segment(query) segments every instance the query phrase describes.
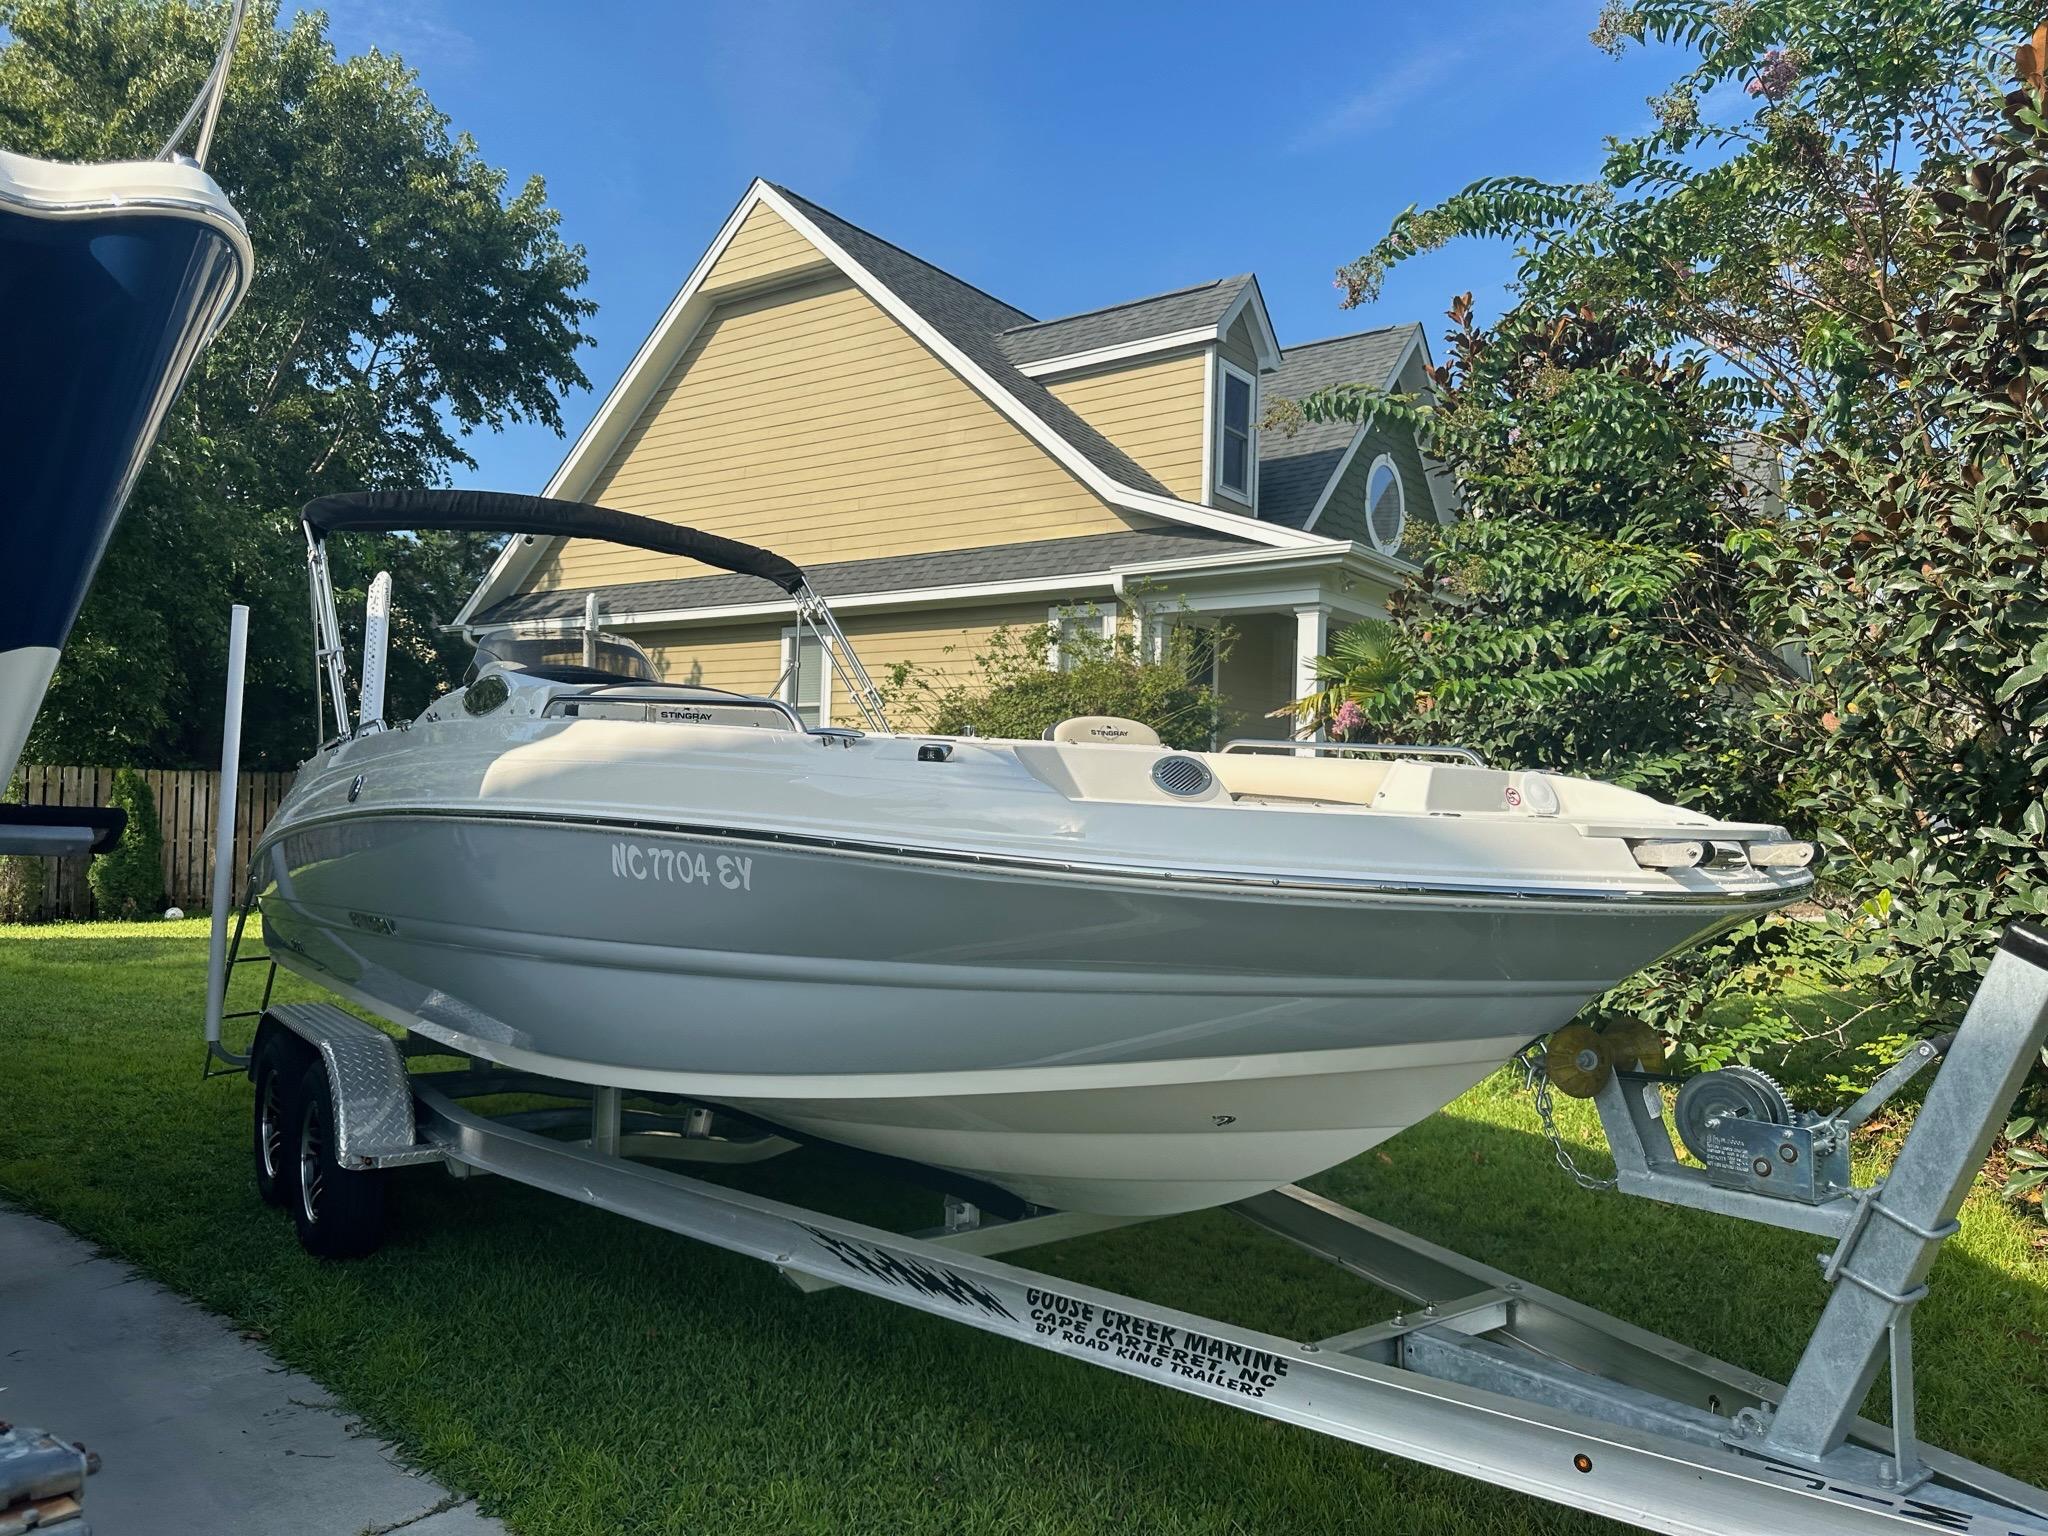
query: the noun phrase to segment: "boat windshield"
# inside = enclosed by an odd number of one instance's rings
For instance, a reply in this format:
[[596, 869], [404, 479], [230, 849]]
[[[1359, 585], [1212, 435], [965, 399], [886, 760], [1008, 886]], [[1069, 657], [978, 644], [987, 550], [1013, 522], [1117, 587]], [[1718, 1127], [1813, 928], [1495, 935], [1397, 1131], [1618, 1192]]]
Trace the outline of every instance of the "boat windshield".
[[579, 634], [557, 636], [525, 637], [497, 634], [480, 640], [470, 672], [471, 680], [487, 666], [495, 665], [561, 682], [654, 682], [660, 680], [647, 651], [631, 640], [609, 636], [585, 637]]

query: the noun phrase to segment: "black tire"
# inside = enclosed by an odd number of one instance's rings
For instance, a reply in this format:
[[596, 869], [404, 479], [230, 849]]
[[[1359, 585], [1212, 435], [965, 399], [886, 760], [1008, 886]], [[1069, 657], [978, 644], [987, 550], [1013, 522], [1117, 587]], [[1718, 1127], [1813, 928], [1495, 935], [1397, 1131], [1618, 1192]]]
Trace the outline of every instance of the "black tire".
[[324, 1259], [358, 1258], [373, 1251], [382, 1243], [387, 1223], [387, 1183], [378, 1171], [344, 1169], [336, 1160], [334, 1138], [335, 1119], [326, 1065], [317, 1057], [306, 1065], [290, 1097], [288, 1152], [292, 1154], [288, 1165], [291, 1213], [300, 1244], [308, 1252]]
[[288, 1155], [289, 1102], [303, 1068], [305, 1052], [297, 1046], [296, 1037], [272, 1034], [262, 1041], [251, 1068], [254, 1096], [252, 1112], [252, 1157], [258, 1194], [265, 1205], [284, 1207], [293, 1194]]

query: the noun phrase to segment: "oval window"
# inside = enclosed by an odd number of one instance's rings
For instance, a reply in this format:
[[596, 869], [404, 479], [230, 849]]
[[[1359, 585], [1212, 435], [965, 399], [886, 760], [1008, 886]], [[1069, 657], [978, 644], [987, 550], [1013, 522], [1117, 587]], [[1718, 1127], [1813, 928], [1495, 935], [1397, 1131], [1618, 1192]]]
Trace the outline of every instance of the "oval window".
[[1405, 530], [1405, 499], [1400, 477], [1390, 455], [1381, 455], [1372, 465], [1368, 478], [1366, 501], [1369, 533], [1374, 546], [1382, 552], [1392, 554], [1399, 550]]

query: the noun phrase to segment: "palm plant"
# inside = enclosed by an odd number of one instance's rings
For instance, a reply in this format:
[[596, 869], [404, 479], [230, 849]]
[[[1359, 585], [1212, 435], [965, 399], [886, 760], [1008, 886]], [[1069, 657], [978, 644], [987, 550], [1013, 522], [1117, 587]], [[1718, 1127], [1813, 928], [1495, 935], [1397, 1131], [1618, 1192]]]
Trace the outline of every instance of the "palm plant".
[[1398, 628], [1387, 620], [1369, 619], [1352, 623], [1331, 634], [1328, 652], [1314, 660], [1316, 689], [1273, 714], [1275, 718], [1290, 714], [1300, 723], [1303, 734], [1322, 728], [1342, 740], [1376, 717], [1385, 716], [1394, 705], [1393, 692], [1404, 669]]

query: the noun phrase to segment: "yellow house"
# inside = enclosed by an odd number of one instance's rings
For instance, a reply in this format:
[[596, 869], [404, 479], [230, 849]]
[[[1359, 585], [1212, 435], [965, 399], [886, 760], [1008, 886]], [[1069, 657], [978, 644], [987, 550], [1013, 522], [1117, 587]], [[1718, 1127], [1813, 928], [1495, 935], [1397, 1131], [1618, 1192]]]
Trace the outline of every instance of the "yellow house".
[[[1408, 567], [1400, 552], [1410, 527], [1456, 514], [1452, 482], [1404, 429], [1371, 425], [1262, 430], [1270, 405], [1339, 382], [1426, 392], [1428, 359], [1420, 327], [1408, 324], [1282, 349], [1250, 274], [1042, 322], [786, 190], [758, 180], [748, 190], [545, 490], [767, 546], [804, 566], [874, 673], [903, 661], [934, 677], [963, 668], [998, 626], [1114, 621], [1119, 609], [1228, 626], [1233, 636], [1213, 676], [1236, 735], [1286, 735], [1268, 713], [1306, 690], [1332, 625], [1381, 614]], [[562, 632], [578, 625], [594, 588], [606, 628], [638, 639], [669, 678], [762, 693], [779, 687], [810, 720], [829, 724], [854, 714], [776, 587], [681, 560], [576, 541], [526, 538], [510, 543], [455, 620], [470, 631]]]

